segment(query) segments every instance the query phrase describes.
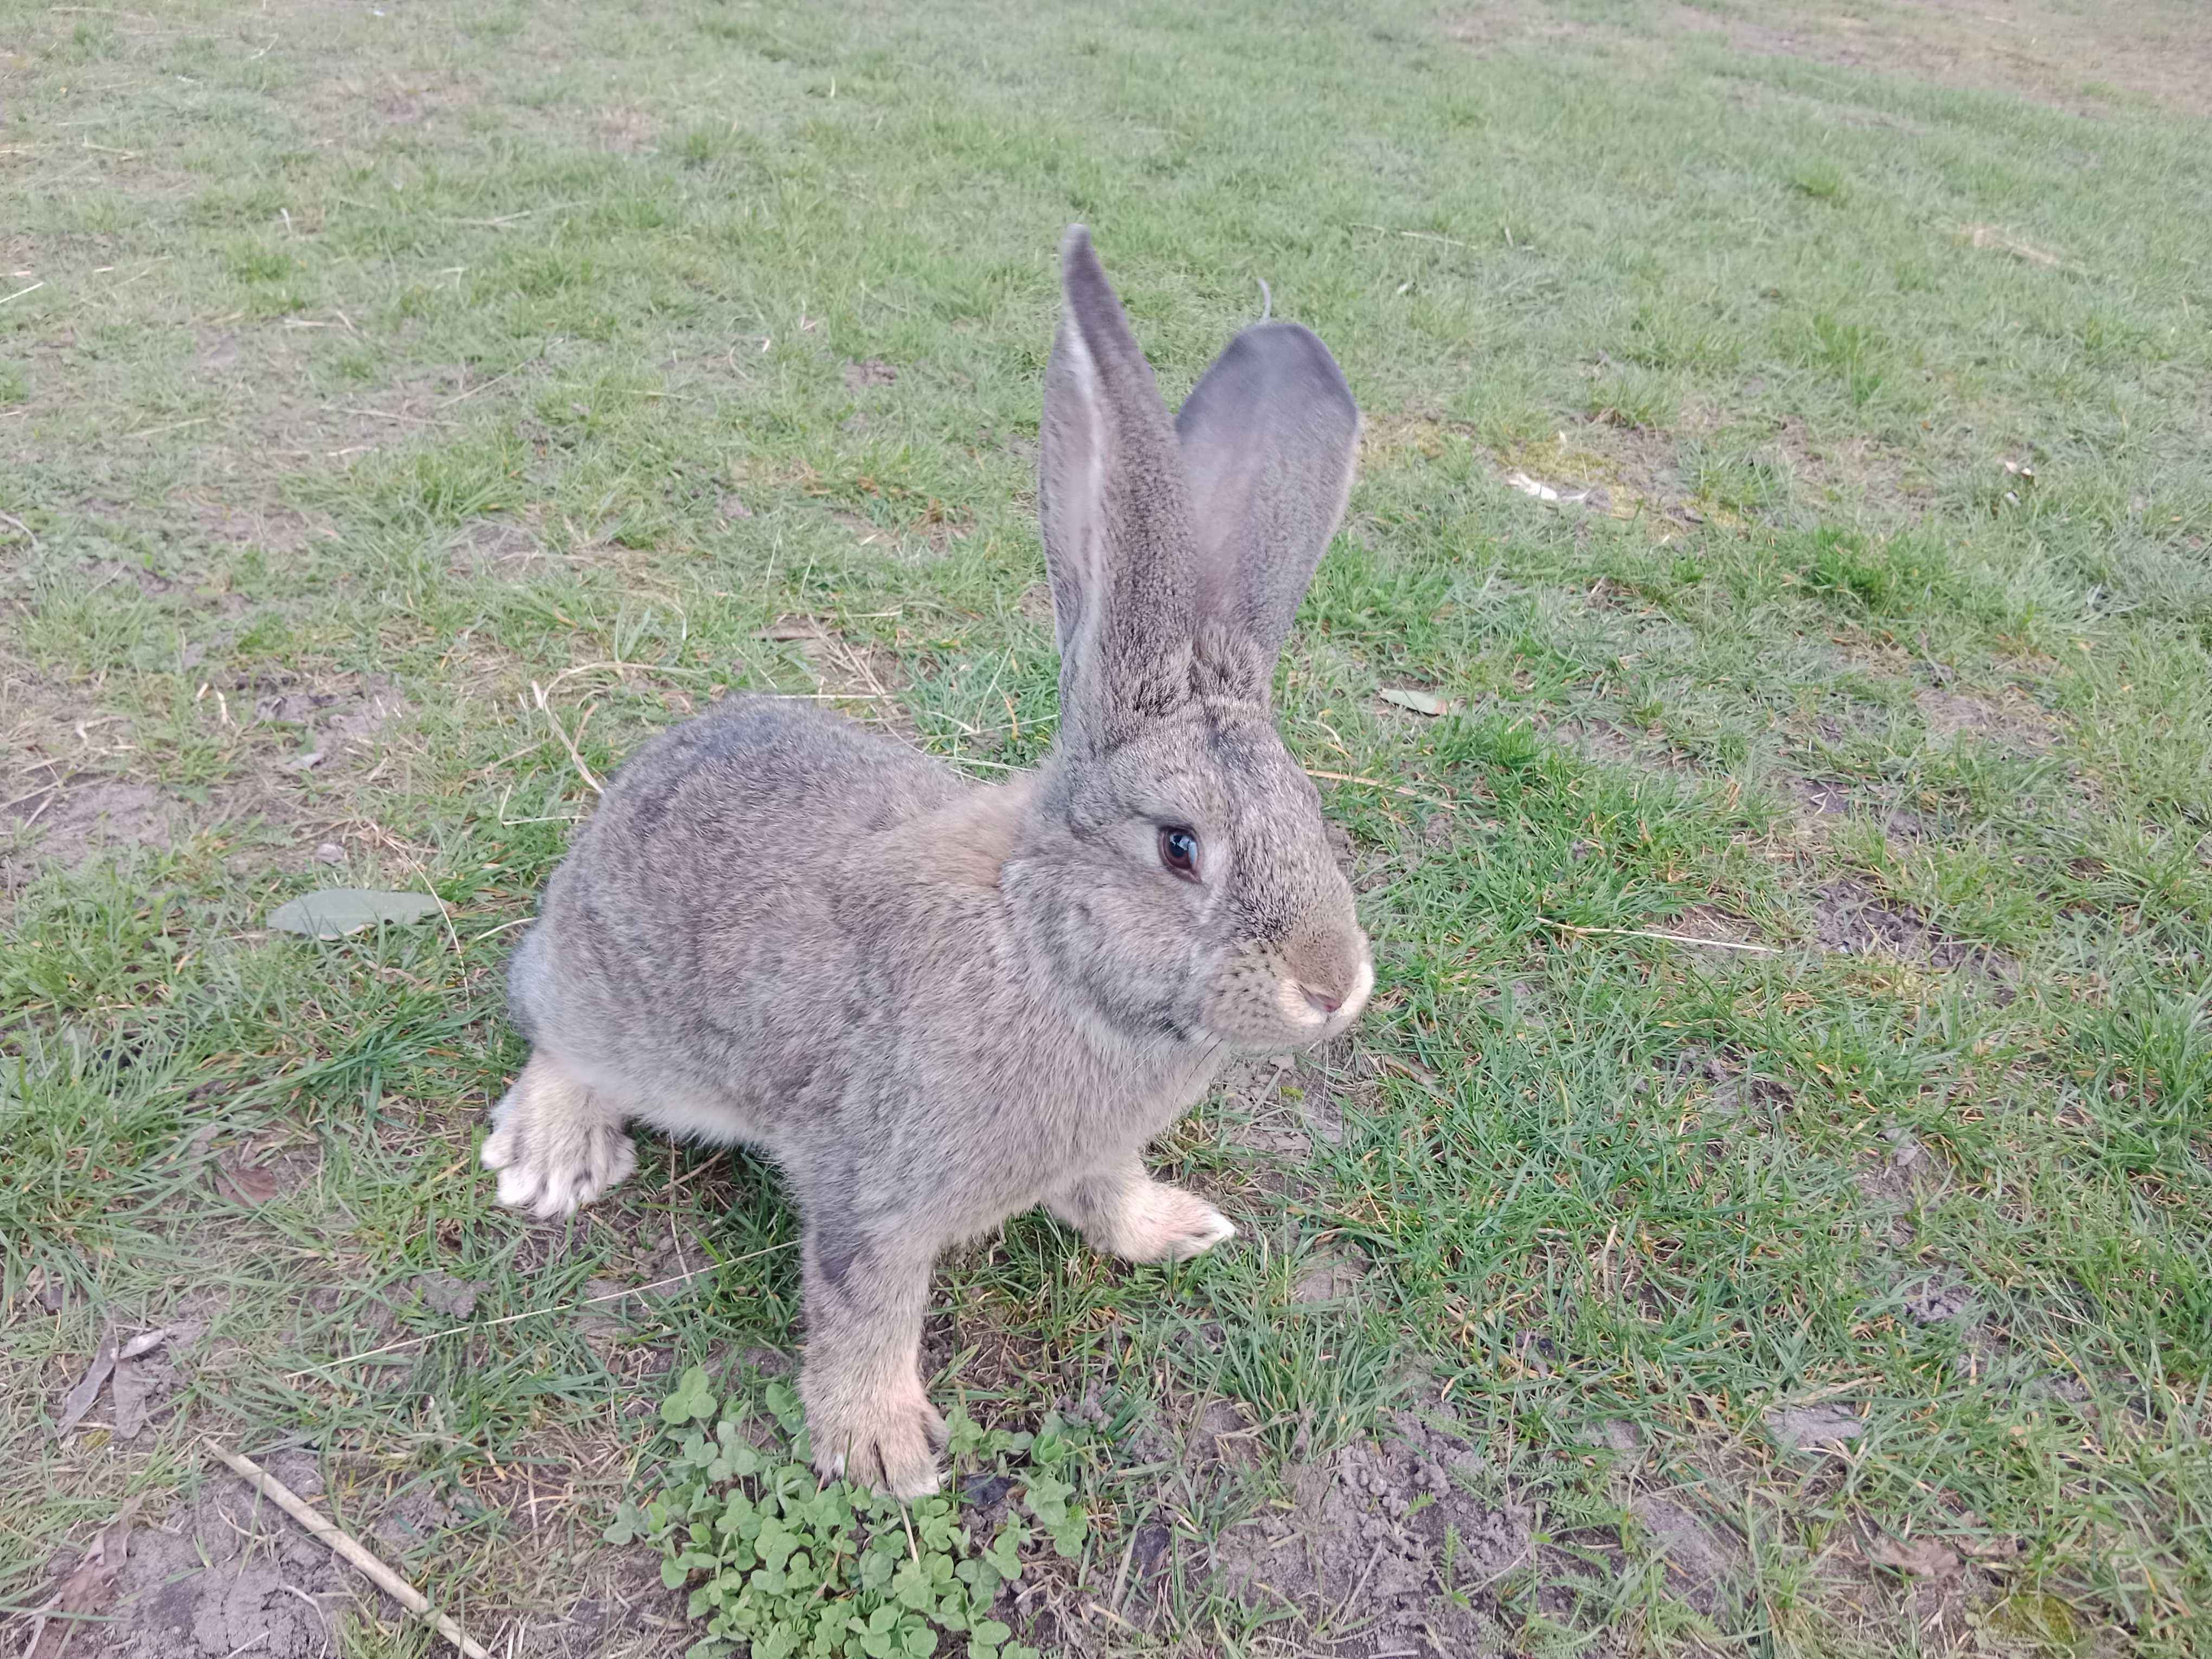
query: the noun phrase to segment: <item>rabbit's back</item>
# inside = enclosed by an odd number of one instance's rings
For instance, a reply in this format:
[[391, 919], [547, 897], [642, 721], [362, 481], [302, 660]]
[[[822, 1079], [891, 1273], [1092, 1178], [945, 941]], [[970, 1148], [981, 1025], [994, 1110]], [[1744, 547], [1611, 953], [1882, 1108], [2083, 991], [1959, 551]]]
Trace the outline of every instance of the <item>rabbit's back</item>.
[[956, 773], [886, 736], [795, 702], [744, 696], [653, 738], [623, 767], [549, 885], [541, 917], [516, 952], [508, 974], [513, 1014], [526, 1036], [607, 1087], [634, 1079], [640, 1091], [694, 1088], [719, 1104], [787, 1020], [811, 1024], [824, 997], [839, 1000], [841, 867], [883, 832], [952, 803], [973, 787]]

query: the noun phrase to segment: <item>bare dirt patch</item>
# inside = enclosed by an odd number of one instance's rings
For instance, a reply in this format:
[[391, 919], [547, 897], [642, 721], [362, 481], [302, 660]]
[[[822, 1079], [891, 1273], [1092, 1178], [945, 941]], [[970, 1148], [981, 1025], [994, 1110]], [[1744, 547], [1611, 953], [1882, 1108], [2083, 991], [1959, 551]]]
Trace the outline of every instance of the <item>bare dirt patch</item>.
[[1913, 701], [1931, 744], [1955, 743], [1964, 736], [2037, 755], [2049, 750], [2054, 738], [2047, 714], [2023, 697], [1996, 702], [1936, 687], [1923, 687], [1915, 690]]
[[2148, 103], [2199, 116], [2212, 106], [2212, 41], [2194, 7], [2173, 5], [2162, 26], [2112, 27], [2099, 8], [2066, 4], [2063, 0], [1874, 0], [1866, 6], [1814, 10], [1766, 3], [1723, 12], [1697, 5], [1677, 4], [1667, 21], [1677, 36], [1717, 35], [1744, 52], [1893, 74], [1981, 92], [1996, 88], [2073, 113], [2101, 114], [2129, 103]]
[[871, 358], [864, 361], [846, 362], [840, 373], [842, 382], [848, 390], [857, 392], [894, 383], [899, 378], [897, 370], [882, 360]]
[[1972, 966], [1994, 976], [2002, 976], [2008, 966], [1999, 954], [1948, 935], [1933, 925], [1912, 905], [1882, 895], [1860, 878], [1847, 877], [1823, 887], [1815, 896], [1815, 935], [1820, 945], [1829, 951], [1865, 957], [1887, 957], [1946, 969]]
[[1277, 1605], [1298, 1632], [1304, 1650], [1326, 1653], [1474, 1652], [1498, 1645], [1486, 1586], [1533, 1559], [1534, 1510], [1482, 1496], [1486, 1465], [1471, 1441], [1443, 1421], [1407, 1411], [1396, 1413], [1382, 1437], [1291, 1468], [1282, 1496], [1217, 1539], [1211, 1564], [1219, 1588], [1256, 1606]]
[[[248, 1650], [286, 1659], [322, 1659], [337, 1650], [337, 1629], [346, 1611], [369, 1590], [363, 1581], [240, 1480], [225, 1473], [206, 1476], [195, 1492], [134, 1534], [113, 1603], [116, 1623], [89, 1627], [90, 1640], [71, 1645], [101, 1659], [222, 1659]], [[305, 1497], [319, 1498], [324, 1485], [313, 1455], [295, 1449], [271, 1454], [262, 1460], [271, 1474]], [[410, 1499], [386, 1507], [369, 1532], [384, 1550]], [[424, 1494], [415, 1493], [410, 1503], [428, 1524], [442, 1525], [453, 1517]]]
[[192, 809], [152, 784], [130, 779], [54, 772], [47, 781], [0, 810], [0, 827], [17, 831], [38, 861], [75, 871], [106, 854], [126, 858], [137, 852], [167, 850], [188, 830]]
[[1639, 730], [1601, 709], [1589, 709], [1561, 719], [1542, 714], [1535, 721], [1536, 728], [1552, 740], [1576, 751], [1586, 760], [1688, 778], [1699, 775], [1694, 762], [1674, 750], [1662, 738]]
[[493, 574], [513, 580], [531, 575], [556, 562], [558, 557], [547, 549], [538, 534], [526, 526], [501, 519], [478, 519], [469, 521], [455, 534], [448, 549], [447, 567], [456, 574]]
[[1310, 1153], [1315, 1142], [1338, 1145], [1345, 1139], [1346, 1109], [1365, 1115], [1377, 1110], [1383, 1061], [1364, 1049], [1348, 1035], [1314, 1050], [1247, 1062], [1225, 1070], [1215, 1086], [1215, 1098], [1223, 1103], [1231, 1135], [1241, 1144], [1274, 1158], [1299, 1158]]
[[1800, 822], [1810, 827], [1844, 822], [1856, 817], [1868, 817], [1878, 823], [1885, 835], [1901, 839], [1920, 839], [1933, 832], [1927, 818], [1899, 803], [1900, 787], [1887, 783], [1861, 791], [1839, 780], [1791, 775], [1780, 781], [1796, 806]]
[[1611, 38], [1612, 32], [1595, 25], [1551, 14], [1543, 8], [1493, 3], [1460, 9], [1444, 21], [1443, 31], [1447, 37], [1486, 54], [1518, 43], [1571, 44], [1599, 42]]

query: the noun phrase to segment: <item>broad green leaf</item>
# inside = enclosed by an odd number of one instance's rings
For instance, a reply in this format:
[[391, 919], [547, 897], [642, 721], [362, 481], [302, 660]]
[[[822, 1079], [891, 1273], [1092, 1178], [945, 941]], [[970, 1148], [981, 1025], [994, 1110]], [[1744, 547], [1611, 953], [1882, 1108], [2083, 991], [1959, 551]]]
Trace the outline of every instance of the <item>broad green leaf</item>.
[[717, 1402], [708, 1386], [705, 1368], [694, 1365], [684, 1372], [676, 1389], [659, 1408], [662, 1420], [672, 1426], [679, 1426], [695, 1420], [713, 1417]]
[[410, 926], [442, 913], [441, 902], [430, 894], [381, 890], [326, 889], [297, 897], [270, 912], [265, 921], [268, 927], [311, 938], [334, 940], [386, 922]]

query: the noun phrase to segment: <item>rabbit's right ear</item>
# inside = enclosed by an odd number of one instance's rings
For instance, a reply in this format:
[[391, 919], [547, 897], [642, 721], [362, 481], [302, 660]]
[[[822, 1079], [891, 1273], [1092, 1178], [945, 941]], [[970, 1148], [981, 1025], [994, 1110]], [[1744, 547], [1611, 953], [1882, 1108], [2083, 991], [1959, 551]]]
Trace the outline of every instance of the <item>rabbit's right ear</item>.
[[1199, 562], [1195, 596], [1196, 651], [1201, 679], [1234, 696], [1267, 702], [1276, 663], [1305, 591], [1343, 516], [1352, 480], [1359, 426], [1358, 409], [1334, 359], [1317, 336], [1293, 322], [1268, 322], [1249, 327], [1233, 339], [1186, 400], [1176, 421], [1193, 502]]
[[1064, 313], [1046, 372], [1040, 451], [1040, 517], [1060, 652], [1061, 731], [1067, 741], [1087, 746], [1109, 747], [1189, 696], [1192, 599], [1197, 566], [1183, 466], [1174, 423], [1083, 226], [1067, 231], [1060, 250]]

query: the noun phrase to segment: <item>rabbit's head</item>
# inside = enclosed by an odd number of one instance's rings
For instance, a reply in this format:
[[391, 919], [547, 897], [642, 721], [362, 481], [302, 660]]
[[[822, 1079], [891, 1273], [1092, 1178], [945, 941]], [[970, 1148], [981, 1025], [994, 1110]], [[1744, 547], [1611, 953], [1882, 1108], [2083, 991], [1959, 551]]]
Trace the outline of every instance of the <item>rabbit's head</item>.
[[1076, 227], [1062, 245], [1063, 317], [1047, 371], [1040, 461], [1040, 510], [1060, 655], [1060, 732], [1020, 848], [1002, 879], [1036, 896], [1055, 967], [1111, 1024], [1126, 1033], [1274, 1052], [1333, 1036], [1357, 1018], [1373, 985], [1371, 955], [1327, 836], [1318, 791], [1279, 739], [1270, 708], [1273, 672], [1299, 603], [1341, 517], [1351, 486], [1358, 410], [1334, 359], [1311, 331], [1288, 323], [1261, 324], [1237, 336], [1172, 418], [1084, 230]]

